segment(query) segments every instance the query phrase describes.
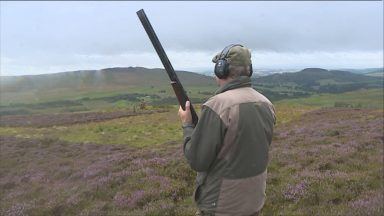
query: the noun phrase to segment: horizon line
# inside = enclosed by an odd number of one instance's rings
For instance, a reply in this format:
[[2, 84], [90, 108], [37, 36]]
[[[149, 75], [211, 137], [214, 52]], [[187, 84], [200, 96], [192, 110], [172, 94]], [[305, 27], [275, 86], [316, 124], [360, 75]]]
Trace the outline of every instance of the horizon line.
[[[380, 69], [384, 70], [384, 66], [380, 67], [352, 67], [348, 68], [344, 67], [326, 68], [318, 67], [287, 67], [283, 68], [281, 67], [269, 68], [265, 67], [261, 68], [254, 68], [254, 73], [257, 74], [257, 70], [261, 71], [263, 70], [282, 71], [280, 72], [274, 72], [277, 73], [284, 73], [284, 69], [287, 72], [298, 72], [303, 70], [306, 69], [312, 68], [330, 70], [354, 70], [375, 69]], [[119, 66], [115, 66], [117, 67], [109, 67], [98, 69], [86, 69], [72, 70], [55, 72], [47, 73], [29, 74], [7, 75], [2, 75], [0, 71], [0, 77], [13, 77], [32, 76], [47, 75], [51, 75], [63, 73], [79, 72], [86, 71], [100, 71], [109, 69], [132, 68], [142, 68], [151, 70], [156, 69], [165, 70], [164, 68], [154, 67], [132, 66], [123, 67]], [[210, 73], [214, 74], [213, 69], [209, 69], [207, 68], [205, 69], [201, 68], [200, 72], [186, 69], [174, 70], [177, 71], [195, 73], [205, 75], [207, 75], [208, 70], [213, 71]], [[202, 71], [202, 70], [206, 70], [207, 71]], [[294, 70], [296, 71], [291, 71]]]

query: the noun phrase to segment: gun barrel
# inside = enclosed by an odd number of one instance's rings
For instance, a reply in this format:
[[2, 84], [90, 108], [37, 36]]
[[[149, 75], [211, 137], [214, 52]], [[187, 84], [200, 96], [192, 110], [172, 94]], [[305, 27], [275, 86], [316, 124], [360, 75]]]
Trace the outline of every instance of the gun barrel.
[[[154, 30], [145, 13], [143, 9], [140, 10], [136, 12], [146, 32], [152, 43], [152, 44], [156, 51], [164, 67], [168, 74], [171, 81], [179, 81], [177, 77], [172, 74], [174, 73], [174, 69], [171, 64], [159, 40]], [[173, 73], [169, 73], [172, 72], [173, 72]]]
[[[174, 69], [165, 52], [158, 38], [143, 9], [140, 10], [136, 12], [145, 30], [163, 65], [171, 81], [171, 83], [177, 97], [179, 103], [181, 107], [185, 110], [185, 105], [186, 101], [190, 101], [183, 87], [176, 74]], [[198, 121], [198, 117], [192, 105], [192, 103], [190, 107], [193, 121], [193, 123], [196, 125]]]

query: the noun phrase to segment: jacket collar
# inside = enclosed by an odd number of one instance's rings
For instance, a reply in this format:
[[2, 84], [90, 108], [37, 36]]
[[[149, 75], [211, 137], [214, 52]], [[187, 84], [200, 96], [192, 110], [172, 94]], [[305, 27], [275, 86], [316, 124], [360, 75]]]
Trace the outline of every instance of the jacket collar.
[[223, 86], [220, 87], [215, 93], [215, 95], [222, 93], [226, 91], [238, 88], [249, 87], [251, 87], [251, 78], [247, 76], [241, 76], [227, 83]]

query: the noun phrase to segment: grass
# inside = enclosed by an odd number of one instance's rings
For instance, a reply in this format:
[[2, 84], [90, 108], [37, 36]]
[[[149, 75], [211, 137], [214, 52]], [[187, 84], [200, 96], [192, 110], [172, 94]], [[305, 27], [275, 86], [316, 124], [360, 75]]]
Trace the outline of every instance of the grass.
[[0, 127], [0, 135], [13, 136], [23, 138], [40, 138], [45, 137], [55, 139], [59, 139], [63, 141], [75, 142], [106, 144], [120, 144], [139, 147], [151, 146], [164, 143], [168, 141], [172, 141], [179, 140], [182, 135], [180, 124], [176, 114], [177, 112], [176, 107], [171, 112], [167, 112], [159, 114], [152, 114], [140, 116], [134, 116], [127, 118], [123, 118], [100, 122], [93, 122], [85, 124], [79, 124], [67, 126], [57, 126], [41, 128], [25, 127]]
[[277, 116], [276, 125], [284, 124], [296, 119], [297, 119], [303, 114], [310, 111], [321, 108], [317, 106], [304, 105], [294, 104], [283, 102], [274, 103], [276, 115]]
[[97, 123], [92, 123], [84, 125], [77, 125], [69, 127], [61, 127], [51, 133], [56, 137], [60, 137], [60, 139], [71, 142], [87, 142], [98, 143], [125, 144], [137, 147], [150, 146], [180, 139], [181, 135], [180, 126], [177, 121], [168, 121], [174, 114], [168, 113], [163, 114], [158, 114], [142, 116], [137, 116], [130, 118], [120, 119]]
[[[55, 91], [43, 92], [38, 91], [32, 92], [1, 92], [0, 109], [0, 113], [29, 114], [59, 113], [64, 112], [97, 111], [115, 111], [121, 109], [133, 109], [134, 106], [138, 107], [142, 100], [149, 104], [168, 105], [169, 101], [162, 102], [162, 100], [171, 98], [173, 102], [176, 101], [172, 87], [168, 84], [163, 86], [134, 86], [122, 88], [102, 89], [90, 92], [89, 89], [80, 89], [76, 91], [65, 89], [56, 89]], [[212, 85], [200, 87], [192, 86], [187, 86], [186, 89], [188, 95], [191, 99], [200, 102], [208, 98], [213, 94], [216, 87]], [[142, 95], [152, 95], [157, 96], [160, 98], [137, 97], [137, 100], [129, 101], [128, 100], [112, 102], [108, 101], [108, 97], [113, 98], [114, 96], [128, 94], [138, 93]], [[40, 107], [45, 103], [49, 103], [53, 104], [61, 101], [77, 102], [76, 105], [52, 106]]]
[[370, 89], [366, 90], [366, 89], [349, 92], [338, 94], [319, 94], [306, 98], [301, 98], [285, 100], [279, 101], [278, 104], [303, 105], [305, 106], [324, 107], [334, 107], [338, 102], [342, 104], [349, 105], [352, 107], [365, 108], [379, 109], [383, 109], [383, 89], [382, 88], [378, 89]]
[[[94, 99], [97, 98], [113, 96], [115, 95], [129, 93], [152, 94], [157, 94], [164, 97], [175, 96], [171, 85], [167, 84], [165, 85], [160, 85], [156, 86], [146, 85], [143, 86], [139, 85], [134, 85], [122, 87], [120, 86], [104, 86], [100, 89], [90, 88], [82, 88], [72, 89], [64, 88], [60, 89], [60, 88], [53, 89], [49, 91], [41, 91], [37, 90], [33, 91], [24, 91], [6, 92], [2, 92], [1, 95], [0, 105], [4, 106], [8, 105], [12, 103], [23, 103], [27, 104], [36, 103], [41, 103], [59, 100], [78, 100], [86, 97]], [[197, 92], [201, 91], [212, 92], [218, 87], [214, 85], [210, 85], [206, 86], [184, 86], [187, 93], [194, 97], [200, 97], [205, 96]]]
[[[48, 137], [70, 142], [75, 142], [96, 143], [103, 144], [107, 143], [116, 144], [123, 144], [137, 147], [150, 146], [159, 143], [163, 143], [170, 140], [172, 141], [180, 139], [182, 133], [177, 115], [177, 107], [171, 107], [170, 111], [165, 113], [117, 119], [101, 122], [95, 122], [84, 124], [79, 124], [67, 126], [58, 126], [41, 128], [25, 127], [0, 127], [0, 135], [10, 135], [25, 138], [37, 138]], [[306, 106], [281, 103], [276, 103], [275, 107], [277, 115], [277, 124], [283, 124], [298, 118], [304, 113], [319, 108], [312, 106]], [[197, 110], [200, 108], [197, 106]]]

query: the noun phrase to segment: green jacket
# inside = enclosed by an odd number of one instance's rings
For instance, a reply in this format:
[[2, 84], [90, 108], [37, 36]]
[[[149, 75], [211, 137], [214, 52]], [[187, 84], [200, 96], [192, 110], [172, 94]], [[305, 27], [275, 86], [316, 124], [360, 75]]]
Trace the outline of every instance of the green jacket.
[[184, 153], [191, 168], [197, 171], [197, 185], [194, 195], [195, 200], [200, 210], [217, 215], [250, 215], [260, 210], [264, 206], [269, 145], [270, 147], [275, 119], [274, 107], [270, 101], [251, 87], [251, 81], [249, 77], [242, 76], [228, 83], [217, 91], [215, 96], [211, 97], [207, 102], [203, 104], [199, 121], [195, 128], [191, 126], [184, 126]]

